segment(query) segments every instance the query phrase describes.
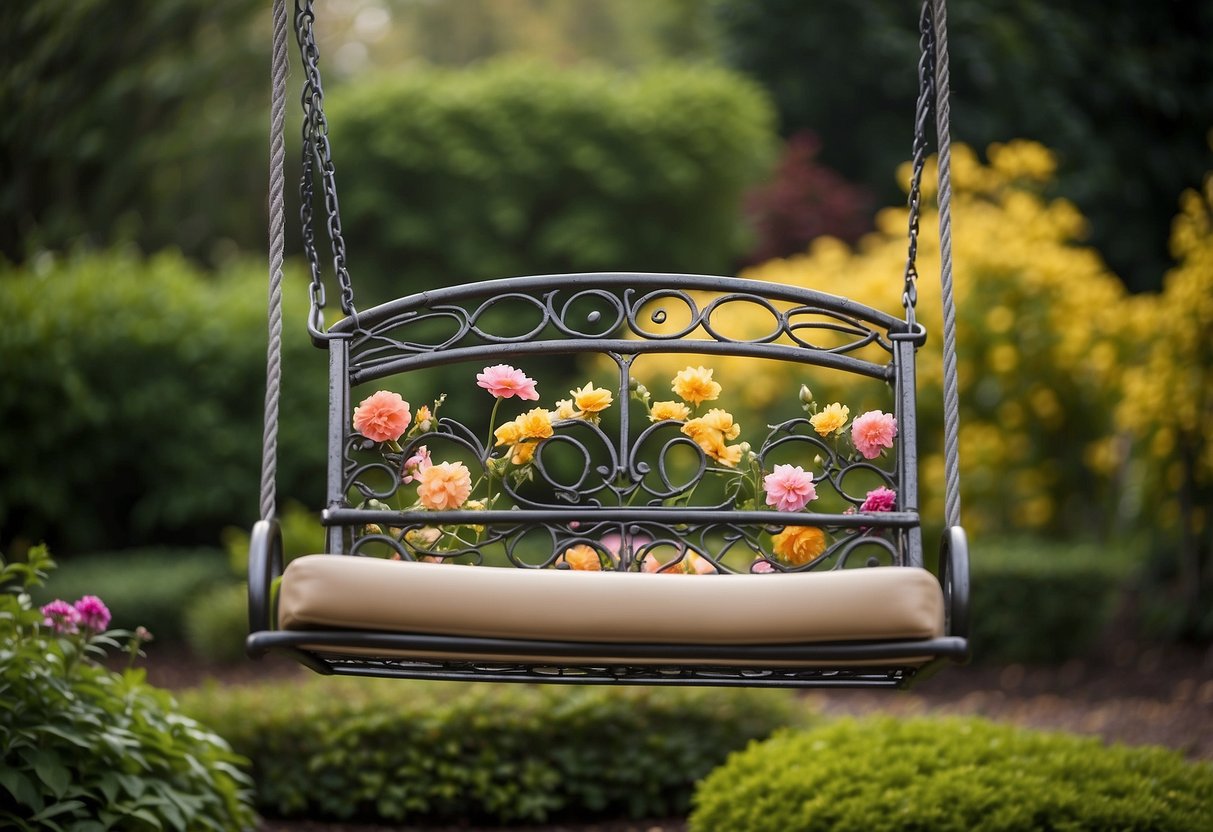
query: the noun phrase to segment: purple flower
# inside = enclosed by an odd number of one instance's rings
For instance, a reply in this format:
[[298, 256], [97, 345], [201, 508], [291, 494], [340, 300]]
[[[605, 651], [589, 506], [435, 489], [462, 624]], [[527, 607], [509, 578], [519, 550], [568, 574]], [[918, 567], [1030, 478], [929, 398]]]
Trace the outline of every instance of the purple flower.
[[868, 492], [864, 501], [859, 508], [860, 512], [886, 512], [893, 511], [896, 505], [896, 491], [883, 487], [879, 487]]
[[111, 620], [111, 614], [107, 607], [97, 596], [87, 595], [77, 601], [74, 606], [80, 626], [89, 631], [96, 633], [103, 632], [108, 626]]
[[43, 625], [50, 628], [55, 632], [62, 634], [73, 634], [77, 632], [81, 617], [79, 612], [75, 607], [60, 599], [57, 599], [41, 607], [40, 611], [44, 617]]

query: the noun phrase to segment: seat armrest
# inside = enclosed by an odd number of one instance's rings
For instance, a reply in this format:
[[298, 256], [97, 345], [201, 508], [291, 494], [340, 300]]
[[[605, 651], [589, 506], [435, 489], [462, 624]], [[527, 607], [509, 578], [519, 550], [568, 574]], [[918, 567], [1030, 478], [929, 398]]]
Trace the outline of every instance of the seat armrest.
[[944, 594], [947, 633], [967, 640], [969, 636], [970, 590], [969, 556], [966, 532], [961, 526], [954, 526], [946, 529], [943, 534], [941, 544], [939, 575]]

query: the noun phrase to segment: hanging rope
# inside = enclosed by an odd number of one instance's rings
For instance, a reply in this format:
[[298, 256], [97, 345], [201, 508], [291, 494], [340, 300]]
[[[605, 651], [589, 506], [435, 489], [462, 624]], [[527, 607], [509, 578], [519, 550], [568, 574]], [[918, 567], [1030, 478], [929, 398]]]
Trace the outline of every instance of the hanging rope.
[[959, 453], [958, 443], [959, 415], [956, 350], [956, 316], [953, 295], [952, 235], [951, 229], [950, 122], [948, 47], [946, 24], [946, 0], [933, 0], [936, 55], [935, 74], [936, 100], [936, 127], [938, 143], [938, 197], [943, 319], [943, 390], [945, 423], [944, 436], [945, 458], [945, 522], [948, 527], [960, 526]]
[[267, 378], [264, 418], [260, 511], [262, 520], [270, 520], [275, 516], [277, 443], [281, 378], [282, 289], [285, 236], [285, 207], [284, 203], [286, 79], [289, 69], [287, 46], [287, 17], [285, 0], [274, 0], [270, 147], [269, 210], [269, 264]]

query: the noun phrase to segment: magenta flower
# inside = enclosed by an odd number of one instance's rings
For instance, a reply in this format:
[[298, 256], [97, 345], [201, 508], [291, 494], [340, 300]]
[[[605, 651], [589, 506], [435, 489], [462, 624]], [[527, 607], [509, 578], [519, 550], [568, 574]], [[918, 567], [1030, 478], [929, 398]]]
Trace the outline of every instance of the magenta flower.
[[779, 511], [792, 512], [801, 510], [807, 503], [817, 497], [812, 475], [799, 466], [785, 465], [776, 465], [772, 473], [766, 476], [763, 481], [766, 492], [766, 504], [773, 506]]
[[55, 632], [62, 634], [73, 634], [77, 632], [80, 621], [80, 614], [75, 607], [60, 599], [56, 599], [41, 607], [40, 610], [44, 617], [43, 625], [50, 628]]
[[883, 487], [879, 487], [868, 492], [864, 501], [858, 509], [862, 512], [888, 512], [894, 510], [896, 503], [896, 491]]
[[536, 382], [528, 377], [521, 371], [505, 364], [500, 364], [485, 368], [481, 373], [477, 374], [477, 385], [487, 390], [495, 397], [501, 399], [516, 397], [525, 400], [538, 400], [539, 396], [535, 387]]
[[867, 459], [873, 459], [881, 455], [883, 449], [892, 447], [894, 438], [897, 433], [897, 424], [894, 416], [878, 410], [867, 412], [855, 418], [851, 428], [852, 442], [857, 450]]
[[426, 445], [422, 445], [417, 448], [413, 455], [408, 458], [402, 466], [403, 472], [401, 479], [401, 484], [409, 484], [419, 477], [421, 472], [432, 466], [431, 456]]
[[79, 617], [79, 623], [81, 627], [94, 633], [104, 632], [111, 621], [111, 613], [103, 602], [97, 596], [87, 595], [75, 602], [74, 608]]

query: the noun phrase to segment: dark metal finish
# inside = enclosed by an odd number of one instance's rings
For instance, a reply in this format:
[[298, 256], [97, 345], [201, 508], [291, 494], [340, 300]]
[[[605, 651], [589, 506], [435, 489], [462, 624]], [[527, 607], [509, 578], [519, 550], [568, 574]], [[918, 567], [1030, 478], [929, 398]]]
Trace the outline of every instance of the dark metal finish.
[[280, 527], [276, 520], [262, 520], [255, 523], [250, 536], [248, 573], [249, 591], [248, 617], [250, 633], [273, 629], [275, 623], [272, 616], [272, 583], [283, 570], [283, 551]]

